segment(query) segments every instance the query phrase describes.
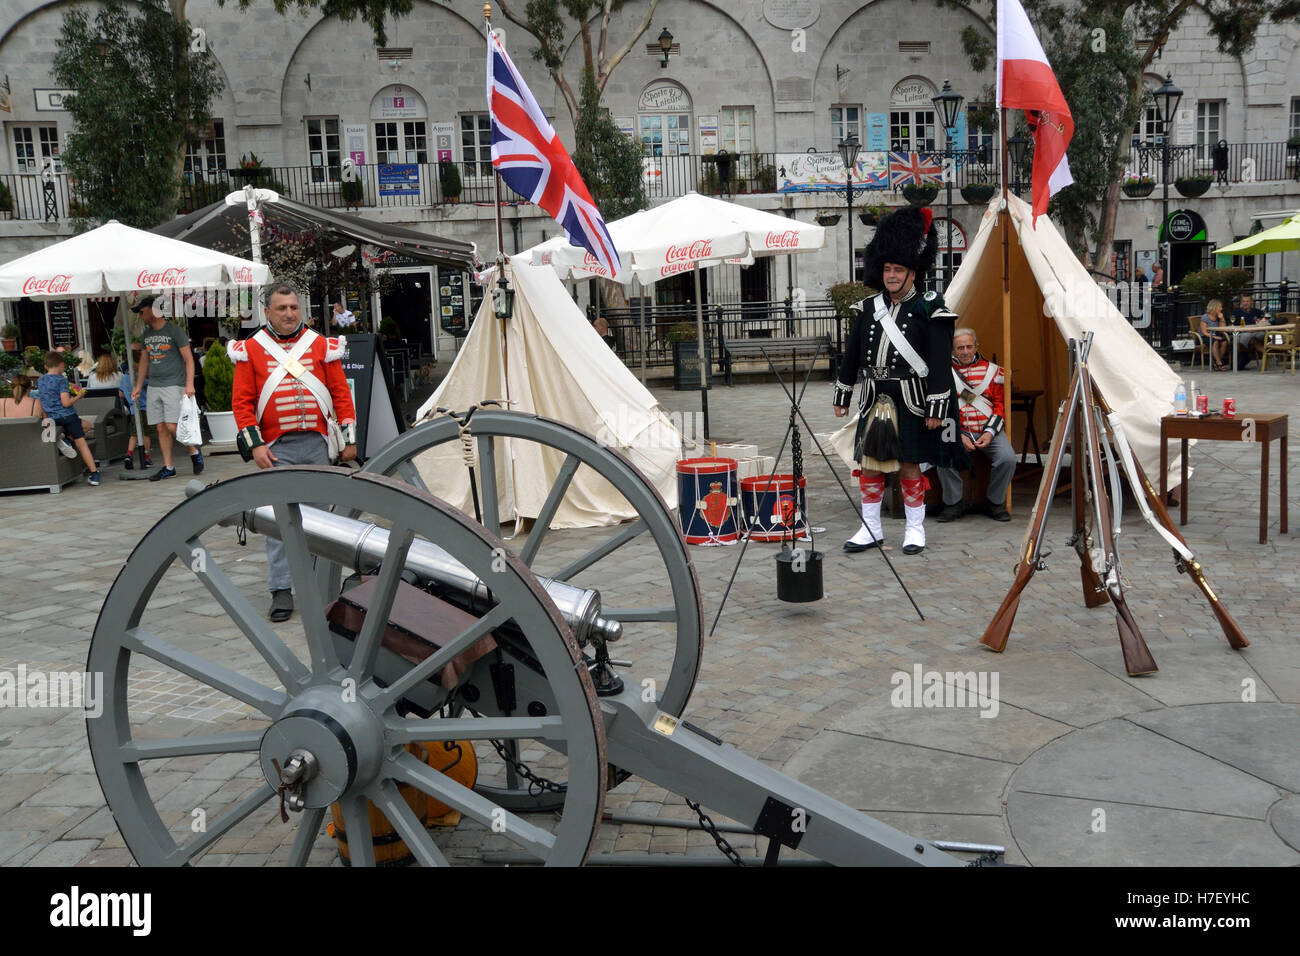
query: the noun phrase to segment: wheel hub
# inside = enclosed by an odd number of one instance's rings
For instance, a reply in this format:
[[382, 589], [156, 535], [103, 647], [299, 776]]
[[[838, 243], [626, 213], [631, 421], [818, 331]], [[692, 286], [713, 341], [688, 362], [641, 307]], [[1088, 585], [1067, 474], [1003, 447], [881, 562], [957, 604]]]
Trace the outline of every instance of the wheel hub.
[[259, 761], [266, 781], [278, 790], [284, 786], [286, 806], [293, 811], [326, 807], [349, 793], [367, 787], [377, 774], [383, 759], [383, 724], [365, 703], [344, 699], [344, 689], [339, 686], [317, 686], [299, 695], [263, 735], [259, 750]]

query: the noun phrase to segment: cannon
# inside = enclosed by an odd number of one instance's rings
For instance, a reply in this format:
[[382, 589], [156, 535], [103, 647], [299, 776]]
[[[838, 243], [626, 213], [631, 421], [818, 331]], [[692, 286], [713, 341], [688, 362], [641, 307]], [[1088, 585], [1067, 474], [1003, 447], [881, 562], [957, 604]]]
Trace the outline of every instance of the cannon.
[[[773, 770], [682, 718], [699, 667], [701, 609], [695, 575], [673, 517], [650, 484], [623, 456], [568, 426], [521, 413], [481, 410], [470, 419], [433, 421], [402, 436], [363, 472], [302, 465], [254, 473], [193, 490], [142, 538], [109, 590], [94, 631], [87, 667], [105, 676], [104, 714], [86, 722], [96, 774], [128, 848], [142, 865], [185, 865], [214, 850], [251, 815], [279, 801], [288, 863], [303, 866], [322, 842], [326, 811], [337, 804], [349, 834], [368, 832], [368, 801], [379, 809], [421, 865], [447, 865], [453, 847], [425, 827], [398, 787], [415, 788], [454, 810], [520, 858], [552, 866], [587, 862], [610, 785], [632, 773], [738, 821], [768, 839], [768, 863], [789, 847], [829, 864], [962, 865], [966, 863]], [[557, 540], [558, 572], [538, 574], [540, 545], [568, 479], [583, 464], [593, 467], [635, 505], [641, 516], [575, 557]], [[497, 536], [494, 452], [503, 436], [551, 447], [565, 456], [561, 474], [518, 556]], [[427, 493], [413, 463], [423, 450], [470, 434], [476, 443], [482, 523]], [[241, 545], [250, 531], [283, 540], [298, 595], [299, 617], [278, 629], [265, 621], [245, 594], [261, 591], [261, 566], [243, 567]], [[466, 786], [417, 759], [406, 745], [494, 741], [509, 771], [505, 786]], [[617, 554], [645, 532], [665, 567], [658, 589], [636, 582], [621, 589], [619, 606], [574, 579], [610, 561], [608, 591], [618, 591]], [[196, 808], [180, 807], [164, 790], [174, 760], [190, 766], [210, 760], [215, 788]], [[160, 668], [197, 701], [190, 716], [151, 715], [149, 689]], [[543, 751], [566, 783], [548, 788], [541, 802], [518, 756], [525, 747]], [[397, 605], [420, 647], [418, 654], [393, 643]], [[349, 842], [353, 865], [375, 863], [368, 840]], [[616, 639], [636, 663], [614, 662], [606, 646]], [[338, 625], [344, 604], [354, 614], [348, 627]]]

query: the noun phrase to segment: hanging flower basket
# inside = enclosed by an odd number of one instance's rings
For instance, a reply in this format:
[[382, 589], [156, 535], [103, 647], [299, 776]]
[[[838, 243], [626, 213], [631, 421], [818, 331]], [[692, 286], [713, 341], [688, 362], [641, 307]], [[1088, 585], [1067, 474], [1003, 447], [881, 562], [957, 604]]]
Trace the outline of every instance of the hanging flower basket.
[[1212, 177], [1190, 177], [1176, 179], [1174, 185], [1178, 193], [1187, 198], [1196, 198], [1207, 192], [1212, 183]]
[[829, 227], [837, 225], [841, 218], [841, 214], [831, 214], [827, 213], [817, 215], [816, 220], [818, 224], [824, 227]]
[[1154, 191], [1155, 185], [1154, 181], [1149, 179], [1133, 179], [1125, 182], [1122, 186], [1122, 191], [1131, 198], [1142, 198], [1148, 196]]
[[976, 182], [978, 183], [969, 183], [961, 188], [961, 195], [968, 203], [980, 205], [987, 204], [994, 194], [997, 187], [991, 183]]
[[925, 185], [907, 185], [902, 188], [902, 197], [910, 204], [916, 206], [929, 206], [938, 195], [939, 187], [931, 184]]
[[878, 224], [878, 217], [875, 213], [869, 212], [863, 212], [858, 214], [858, 217], [861, 224], [865, 226], [874, 226]]

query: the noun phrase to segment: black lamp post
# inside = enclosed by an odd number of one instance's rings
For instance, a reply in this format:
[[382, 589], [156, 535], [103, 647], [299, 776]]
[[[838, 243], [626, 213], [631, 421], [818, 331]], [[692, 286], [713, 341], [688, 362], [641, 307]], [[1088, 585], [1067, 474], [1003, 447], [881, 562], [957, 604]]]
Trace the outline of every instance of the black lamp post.
[[661, 32], [657, 39], [663, 58], [661, 61], [661, 67], [666, 69], [669, 59], [669, 55], [671, 52], [674, 38], [670, 31], [665, 27]]
[[[861, 146], [856, 133], [850, 133], [837, 146], [845, 170], [846, 178], [846, 196], [848, 225], [849, 275], [849, 282], [855, 281], [855, 262], [852, 232], [853, 181], [852, 175]], [[843, 321], [836, 319], [836, 356], [843, 356]]]
[[1010, 185], [1015, 194], [1019, 199], [1022, 187], [1022, 173], [1027, 152], [1032, 141], [1019, 130], [1015, 135], [1007, 140], [1008, 157], [1014, 177]]
[[952, 163], [953, 151], [952, 131], [956, 124], [956, 120], [965, 98], [951, 89], [949, 81], [945, 80], [941, 91], [932, 101], [944, 127], [946, 147], [944, 153], [945, 158], [944, 177], [946, 189], [947, 243], [944, 271], [944, 287], [945, 293], [952, 279], [952, 183], [955, 173]]
[[1153, 96], [1157, 104], [1161, 120], [1162, 146], [1162, 216], [1160, 230], [1160, 257], [1166, 270], [1170, 270], [1167, 233], [1169, 194], [1170, 134], [1173, 120], [1184, 92], [1173, 84], [1171, 73], [1167, 72], [1163, 85], [1154, 92]]

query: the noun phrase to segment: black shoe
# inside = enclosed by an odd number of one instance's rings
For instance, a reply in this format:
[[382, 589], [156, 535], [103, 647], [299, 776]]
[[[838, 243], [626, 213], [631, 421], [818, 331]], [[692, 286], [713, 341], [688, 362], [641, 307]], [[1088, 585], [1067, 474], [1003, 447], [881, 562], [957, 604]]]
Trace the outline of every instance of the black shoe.
[[903, 546], [902, 551], [905, 555], [913, 555], [921, 553], [925, 550], [925, 545], [909, 544]]
[[947, 523], [962, 518], [966, 512], [963, 502], [959, 502], [951, 505], [945, 505], [941, 513], [938, 515], [936, 520], [941, 523]]
[[132, 455], [128, 454], [124, 461], [124, 470], [134, 470], [134, 464]]
[[271, 591], [272, 598], [268, 618], [272, 622], [278, 623], [288, 620], [292, 614], [294, 606], [292, 591], [288, 589]]
[[150, 476], [149, 481], [158, 481], [176, 476], [177, 473], [174, 468], [168, 467], [164, 467]]
[[205, 464], [201, 451], [190, 456], [191, 458], [194, 475], [198, 475], [204, 470]]
[[998, 502], [986, 501], [981, 509], [981, 513], [994, 520], [1002, 522], [1007, 522], [1011, 521], [1011, 515], [1004, 505]]
[[880, 546], [880, 540], [874, 540], [864, 544], [857, 544], [848, 539], [843, 546], [843, 551], [850, 553], [859, 553]]

